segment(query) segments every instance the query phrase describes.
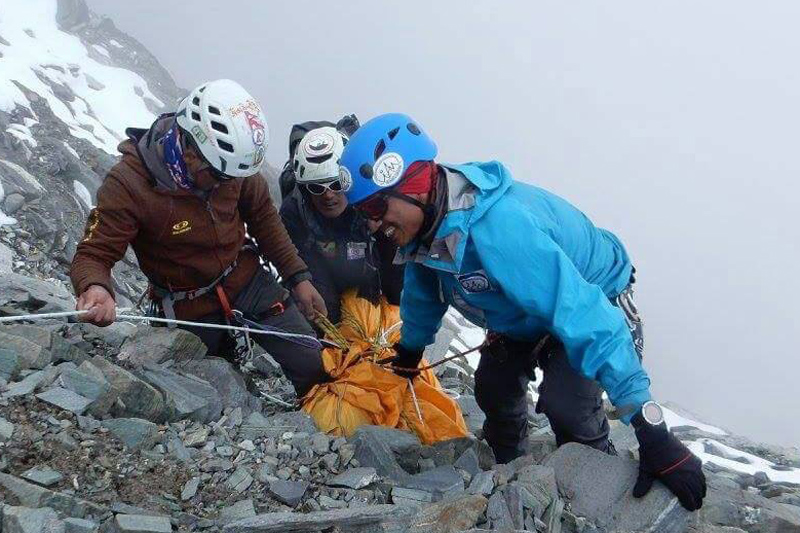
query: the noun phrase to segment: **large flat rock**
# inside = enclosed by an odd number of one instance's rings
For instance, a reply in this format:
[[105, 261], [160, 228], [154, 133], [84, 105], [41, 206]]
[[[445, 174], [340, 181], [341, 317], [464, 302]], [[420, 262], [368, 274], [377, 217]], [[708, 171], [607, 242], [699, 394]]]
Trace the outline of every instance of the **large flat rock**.
[[182, 375], [167, 369], [159, 367], [152, 367], [141, 371], [140, 375], [142, 379], [148, 382], [161, 392], [165, 400], [165, 416], [171, 421], [189, 419], [204, 423], [218, 420], [221, 415], [223, 405], [220, 397], [216, 390], [206, 381], [191, 375]]
[[689, 523], [689, 514], [666, 487], [657, 482], [645, 498], [637, 499], [632, 497], [631, 492], [638, 474], [638, 462], [620, 457], [613, 457], [589, 447], [570, 442], [546, 458], [545, 465], [553, 468], [559, 491], [570, 503], [571, 512], [604, 528], [609, 532], [650, 531], [654, 533], [676, 533], [686, 531]]
[[371, 506], [306, 513], [269, 513], [230, 523], [223, 528], [224, 533], [265, 533], [269, 532], [296, 533], [327, 531], [333, 528], [350, 533], [370, 533], [379, 531], [383, 533], [399, 533], [408, 531], [409, 525], [418, 513], [418, 509], [412, 506], [399, 506], [382, 504]]
[[157, 422], [162, 422], [165, 407], [163, 395], [151, 385], [143, 381], [128, 371], [114, 364], [99, 356], [92, 357], [91, 363], [102, 371], [106, 379], [110, 383], [116, 402], [112, 411], [115, 416], [140, 418]]
[[133, 335], [124, 341], [119, 356], [120, 360], [128, 360], [136, 365], [143, 366], [149, 364], [159, 364], [171, 359], [177, 362], [203, 358], [207, 352], [207, 347], [196, 335], [183, 329], [160, 327], [154, 327], [139, 325]]

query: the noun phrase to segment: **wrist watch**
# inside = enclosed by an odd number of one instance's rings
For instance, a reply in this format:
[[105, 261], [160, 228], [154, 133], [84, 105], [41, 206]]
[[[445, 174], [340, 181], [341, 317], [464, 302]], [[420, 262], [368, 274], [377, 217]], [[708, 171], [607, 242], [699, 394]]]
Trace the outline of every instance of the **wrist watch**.
[[658, 426], [664, 423], [664, 416], [662, 407], [654, 401], [651, 400], [644, 403], [639, 411], [632, 417], [631, 422], [634, 428], [638, 429], [646, 425], [653, 426]]

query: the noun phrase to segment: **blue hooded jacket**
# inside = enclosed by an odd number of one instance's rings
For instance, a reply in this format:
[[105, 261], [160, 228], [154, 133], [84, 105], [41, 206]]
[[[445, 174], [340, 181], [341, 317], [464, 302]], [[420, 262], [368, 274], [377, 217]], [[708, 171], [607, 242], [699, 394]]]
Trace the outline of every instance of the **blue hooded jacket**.
[[538, 187], [514, 181], [502, 163], [494, 162], [442, 165], [448, 184], [447, 210], [429, 247], [413, 242], [400, 251], [400, 259], [406, 262], [404, 288], [401, 299], [402, 345], [410, 349], [420, 349], [432, 342], [448, 306], [452, 305], [473, 323], [518, 340], [537, 341], [545, 334], [552, 333], [564, 344], [570, 364], [583, 375], [601, 383], [615, 407], [624, 407], [626, 423], [641, 404], [650, 399], [649, 380], [639, 361], [622, 311], [608, 300], [621, 293], [630, 281], [632, 266], [623, 245], [612, 233], [594, 226], [584, 214], [566, 201]]

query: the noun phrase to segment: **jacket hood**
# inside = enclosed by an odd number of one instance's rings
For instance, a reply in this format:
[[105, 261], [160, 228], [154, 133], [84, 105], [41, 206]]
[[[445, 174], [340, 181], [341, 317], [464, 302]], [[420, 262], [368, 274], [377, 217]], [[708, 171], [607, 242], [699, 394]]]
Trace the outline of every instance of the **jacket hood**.
[[498, 161], [474, 162], [462, 164], [442, 164], [447, 182], [447, 194], [446, 213], [428, 249], [415, 240], [398, 252], [398, 260], [403, 261], [412, 260], [433, 268], [454, 272], [459, 272], [461, 266], [471, 226], [481, 219], [484, 215], [508, 190], [512, 183], [512, 177], [504, 165]]

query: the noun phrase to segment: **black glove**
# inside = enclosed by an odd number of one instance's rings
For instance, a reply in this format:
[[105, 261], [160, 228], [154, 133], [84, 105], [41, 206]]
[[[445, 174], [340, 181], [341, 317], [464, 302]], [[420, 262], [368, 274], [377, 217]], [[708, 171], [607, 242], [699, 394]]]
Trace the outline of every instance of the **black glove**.
[[420, 361], [423, 355], [423, 349], [411, 350], [404, 347], [399, 343], [394, 343], [393, 348], [397, 354], [397, 356], [392, 362], [393, 371], [400, 376], [411, 379], [419, 375], [419, 373], [400, 370], [404, 368], [410, 369], [418, 367]]
[[705, 476], [702, 470], [702, 462], [667, 429], [666, 424], [652, 425], [643, 420], [641, 413], [637, 413], [632, 420], [640, 446], [639, 451], [640, 458], [639, 475], [633, 491], [633, 497], [640, 498], [648, 493], [655, 479], [659, 479], [679, 500], [687, 510], [692, 511], [700, 509], [707, 490]]

